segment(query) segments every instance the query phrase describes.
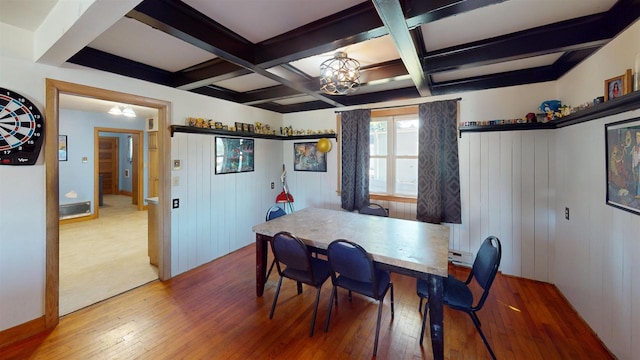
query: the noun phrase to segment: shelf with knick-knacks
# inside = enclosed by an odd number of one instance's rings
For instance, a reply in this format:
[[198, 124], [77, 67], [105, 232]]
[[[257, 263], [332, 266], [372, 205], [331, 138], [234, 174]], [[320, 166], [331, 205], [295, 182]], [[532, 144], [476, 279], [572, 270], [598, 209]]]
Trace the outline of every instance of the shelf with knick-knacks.
[[482, 132], [505, 131], [553, 129], [559, 128], [605, 117], [640, 108], [640, 91], [635, 91], [630, 93], [607, 101], [576, 112], [558, 119], [543, 123], [539, 122], [519, 123], [515, 122], [511, 123], [506, 122], [502, 123], [486, 125], [464, 125], [459, 128], [460, 134], [468, 132]]
[[260, 133], [253, 131], [239, 131], [236, 125], [234, 131], [226, 129], [220, 128], [201, 127], [181, 125], [170, 125], [170, 133], [173, 138], [175, 132], [184, 133], [219, 135], [232, 136], [269, 139], [282, 140], [300, 140], [326, 138], [337, 138], [334, 130], [306, 131], [304, 135], [300, 130], [295, 135], [292, 130], [291, 135], [285, 135], [275, 134], [273, 131], [269, 133]]

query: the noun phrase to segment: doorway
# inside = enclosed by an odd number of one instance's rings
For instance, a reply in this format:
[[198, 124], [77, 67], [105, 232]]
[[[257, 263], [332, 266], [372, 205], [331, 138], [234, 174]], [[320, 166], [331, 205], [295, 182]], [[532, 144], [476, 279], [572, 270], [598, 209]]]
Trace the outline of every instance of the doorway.
[[[160, 156], [159, 165], [159, 185], [158, 202], [163, 210], [158, 212], [158, 218], [155, 222], [159, 240], [159, 255], [158, 274], [161, 280], [169, 279], [171, 273], [170, 268], [170, 212], [167, 206], [163, 206], [170, 196], [170, 184], [167, 180], [170, 174], [168, 167], [163, 165], [169, 163], [170, 145], [169, 133], [166, 125], [170, 123], [168, 116], [169, 112], [169, 102], [135, 95], [107, 90], [50, 79], [46, 79], [46, 113], [45, 132], [46, 136], [45, 145], [46, 183], [47, 189], [58, 189], [59, 182], [58, 178], [59, 174], [57, 151], [57, 141], [59, 133], [59, 99], [60, 93], [132, 104], [158, 109], [158, 147]], [[59, 211], [59, 191], [48, 191], [46, 195], [46, 265], [45, 304], [44, 329], [54, 328], [59, 322]], [[34, 328], [34, 333], [42, 331]]]

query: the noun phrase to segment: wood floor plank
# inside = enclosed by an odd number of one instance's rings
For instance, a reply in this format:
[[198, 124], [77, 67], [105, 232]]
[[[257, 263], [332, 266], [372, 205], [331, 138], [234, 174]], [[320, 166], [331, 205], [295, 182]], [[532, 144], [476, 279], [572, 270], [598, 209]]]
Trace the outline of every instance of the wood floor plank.
[[[374, 300], [354, 294], [353, 301], [349, 302], [345, 291], [338, 291], [339, 306], [333, 308], [329, 331], [325, 333], [324, 328], [331, 288], [329, 281], [322, 289], [314, 336], [310, 338], [308, 334], [315, 297], [315, 289], [305, 286], [302, 295], [297, 295], [295, 282], [284, 280], [273, 319], [268, 319], [278, 275], [274, 272], [266, 285], [264, 297], [255, 297], [255, 247], [251, 245], [165, 282], [156, 281], [62, 317], [58, 327], [49, 332], [13, 344], [0, 350], [0, 359], [233, 359], [364, 359], [372, 357], [378, 305]], [[484, 308], [479, 314], [483, 329], [499, 359], [574, 359], [583, 358], [614, 359], [599, 340], [553, 285], [498, 274]], [[395, 296], [395, 317], [391, 319], [389, 295], [384, 299], [377, 359], [433, 359], [428, 329], [423, 347], [419, 346], [421, 316], [413, 278], [392, 274]], [[465, 314], [445, 307], [445, 358], [450, 359], [488, 359], [489, 355], [470, 318]], [[469, 269], [450, 266], [450, 274], [464, 279]]]

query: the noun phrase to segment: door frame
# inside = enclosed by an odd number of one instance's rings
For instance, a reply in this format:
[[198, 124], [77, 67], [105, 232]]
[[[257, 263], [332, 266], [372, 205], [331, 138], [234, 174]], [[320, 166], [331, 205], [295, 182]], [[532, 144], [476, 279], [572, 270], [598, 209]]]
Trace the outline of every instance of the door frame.
[[45, 78], [45, 133], [44, 156], [46, 173], [46, 228], [44, 329], [32, 328], [28, 331], [35, 334], [54, 327], [59, 323], [59, 176], [58, 151], [57, 147], [59, 131], [59, 94], [68, 94], [93, 98], [154, 108], [158, 110], [158, 117], [159, 179], [158, 201], [160, 209], [157, 221], [157, 232], [159, 239], [159, 253], [158, 274], [161, 281], [171, 278], [171, 216], [169, 202], [171, 196], [170, 167], [170, 134], [168, 130], [170, 109], [170, 102], [126, 93], [108, 90], [53, 79]]
[[[131, 170], [137, 172], [138, 176], [136, 184], [131, 185], [137, 187], [137, 208], [139, 211], [144, 210], [144, 173], [143, 165], [144, 161], [144, 132], [141, 130], [137, 130], [121, 128], [111, 128], [95, 127], [94, 132], [94, 204], [99, 204], [99, 151], [98, 147], [99, 139], [99, 133], [104, 132], [137, 135], [139, 139], [136, 154], [137, 152], [137, 167]], [[95, 206], [95, 216], [99, 218], [99, 213], [98, 206]]]

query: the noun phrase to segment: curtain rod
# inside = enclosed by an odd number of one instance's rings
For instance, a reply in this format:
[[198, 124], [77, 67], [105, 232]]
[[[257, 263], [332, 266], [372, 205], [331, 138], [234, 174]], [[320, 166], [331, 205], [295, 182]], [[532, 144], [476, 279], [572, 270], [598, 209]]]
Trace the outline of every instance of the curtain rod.
[[[378, 110], [394, 108], [402, 108], [406, 107], [417, 106], [421, 104], [431, 102], [436, 102], [434, 101], [427, 101], [425, 102], [416, 104], [397, 106], [390, 106], [382, 107], [370, 108], [366, 108], [364, 109], [371, 110]], [[451, 100], [461, 101], [463, 99], [460, 97], [457, 98], [440, 100], [436, 100], [438, 101], [442, 101]], [[346, 111], [356, 110], [357, 109], [352, 109], [350, 110], [336, 110], [335, 113], [340, 113]]]

